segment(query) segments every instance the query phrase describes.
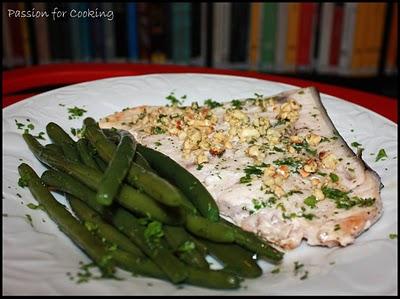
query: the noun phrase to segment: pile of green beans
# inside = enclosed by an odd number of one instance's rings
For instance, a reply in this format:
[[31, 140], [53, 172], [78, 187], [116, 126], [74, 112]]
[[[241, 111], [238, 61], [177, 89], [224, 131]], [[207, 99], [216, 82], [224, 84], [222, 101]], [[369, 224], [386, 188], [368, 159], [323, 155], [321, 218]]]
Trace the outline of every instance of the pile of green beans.
[[[237, 289], [244, 278], [255, 278], [263, 275], [256, 259], [265, 259], [273, 263], [280, 263], [284, 254], [255, 235], [244, 231], [219, 217], [219, 210], [213, 198], [200, 181], [173, 160], [161, 153], [136, 143], [132, 136], [122, 131], [100, 129], [94, 118], [86, 118], [84, 122], [82, 137], [75, 142], [58, 124], [48, 123], [46, 129], [52, 143], [43, 146], [38, 140], [28, 133], [23, 134], [24, 140], [36, 158], [50, 168], [39, 177], [31, 167], [24, 163], [19, 166], [18, 170], [34, 197], [57, 224], [99, 267], [107, 277], [112, 275], [117, 267], [136, 274], [167, 280], [175, 284], [183, 283], [215, 289]], [[65, 194], [73, 213], [56, 201], [50, 190]], [[222, 264], [222, 270], [212, 270], [206, 256], [212, 256]]]

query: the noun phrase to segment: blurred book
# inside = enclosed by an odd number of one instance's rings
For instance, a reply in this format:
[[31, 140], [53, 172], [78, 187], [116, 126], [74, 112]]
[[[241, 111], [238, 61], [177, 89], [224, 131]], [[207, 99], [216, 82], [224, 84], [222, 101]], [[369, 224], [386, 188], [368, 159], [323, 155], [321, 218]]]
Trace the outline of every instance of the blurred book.
[[114, 62], [126, 62], [128, 58], [128, 39], [127, 16], [127, 10], [126, 3], [116, 2], [113, 3], [114, 21], [114, 25], [115, 47], [115, 55]]
[[395, 3], [393, 9], [393, 13], [391, 22], [390, 27], [388, 42], [388, 46], [385, 64], [385, 67], [384, 72], [389, 75], [398, 72], [397, 68], [398, 66], [398, 3]]
[[228, 68], [244, 69], [248, 68], [249, 58], [248, 56], [249, 52], [249, 41], [250, 11], [251, 3], [246, 3], [233, 2], [231, 5], [230, 13], [229, 17], [231, 26], [228, 28], [229, 44], [229, 48], [226, 54], [229, 60]]
[[278, 4], [276, 3], [268, 2], [263, 4], [262, 25], [261, 36], [260, 61], [259, 65], [261, 70], [267, 70], [269, 71], [273, 69], [275, 60], [275, 52], [277, 36], [278, 9]]
[[317, 3], [301, 3], [300, 6], [299, 18], [299, 22], [298, 27], [299, 27], [298, 38], [298, 44], [296, 56], [296, 69], [302, 71], [310, 71], [313, 67], [312, 63], [313, 47], [315, 40], [315, 33], [317, 17]]
[[[116, 55], [115, 45], [114, 24], [114, 20], [110, 20], [107, 18], [103, 18], [104, 38], [104, 53], [105, 59], [108, 63], [108, 61], [112, 61], [115, 59]], [[102, 3], [102, 9], [107, 12], [112, 10], [112, 3], [107, 2], [103, 2], [105, 3]]]
[[[191, 33], [192, 34], [191, 28], [192, 22], [192, 3], [181, 3], [177, 2], [175, 3], [171, 3], [171, 31], [171, 43], [172, 49], [171, 54], [172, 62], [176, 64], [188, 64], [191, 60], [193, 48], [192, 45]], [[167, 24], [162, 24], [165, 26]]]
[[[214, 8], [213, 11], [213, 22], [214, 26], [213, 30], [213, 66], [221, 68], [226, 68], [229, 63], [229, 57], [235, 50], [231, 45], [231, 35], [230, 30], [235, 30], [235, 25], [239, 21], [235, 19], [234, 11], [236, 3], [218, 2], [220, 3], [213, 3]], [[246, 45], [241, 45], [237, 44], [237, 47], [246, 47]]]
[[128, 59], [131, 61], [136, 61], [139, 57], [138, 39], [137, 30], [137, 16], [136, 3], [129, 2], [127, 5], [127, 23], [128, 45]]
[[262, 21], [263, 3], [250, 3], [250, 22], [249, 45], [248, 53], [249, 59], [249, 66], [251, 70], [257, 70], [260, 62], [261, 42], [261, 35]]
[[166, 63], [167, 60], [168, 46], [171, 42], [169, 36], [170, 16], [168, 12], [169, 11], [167, 3], [152, 3], [148, 3], [149, 7], [148, 13], [149, 15], [149, 26], [148, 30], [150, 39], [150, 62], [155, 63]]

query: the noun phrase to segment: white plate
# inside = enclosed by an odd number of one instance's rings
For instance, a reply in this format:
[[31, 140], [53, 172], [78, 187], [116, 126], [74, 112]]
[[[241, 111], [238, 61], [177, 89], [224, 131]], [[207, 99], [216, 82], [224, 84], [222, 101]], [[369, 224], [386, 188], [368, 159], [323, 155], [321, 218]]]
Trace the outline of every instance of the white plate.
[[[327, 294], [397, 294], [397, 239], [390, 240], [388, 235], [397, 231], [397, 125], [383, 117], [364, 108], [328, 95], [322, 95], [322, 100], [337, 129], [348, 143], [356, 141], [364, 145], [364, 159], [381, 177], [385, 187], [382, 191], [384, 210], [382, 218], [366, 232], [359, 237], [354, 244], [345, 248], [326, 248], [304, 245], [286, 255], [279, 274], [270, 274], [272, 266], [264, 262], [259, 263], [265, 271], [261, 278], [243, 281], [243, 288], [233, 291], [218, 291], [184, 285], [182, 289], [160, 280], [132, 276], [127, 272], [121, 270], [118, 275], [125, 280], [92, 280], [87, 283], [77, 284], [68, 278], [67, 272], [74, 274], [78, 271], [79, 261], [88, 262], [87, 258], [56, 226], [42, 210], [30, 210], [26, 205], [35, 201], [27, 189], [23, 189], [17, 185], [18, 177], [17, 167], [22, 160], [31, 165], [40, 175], [45, 169], [29, 151], [21, 136], [22, 130], [17, 129], [15, 119], [27, 125], [27, 117], [35, 125], [34, 134], [45, 130], [45, 125], [52, 120], [68, 131], [72, 128], [80, 128], [83, 118], [68, 120], [67, 108], [77, 106], [89, 111], [83, 116], [101, 117], [122, 109], [143, 104], [167, 104], [165, 97], [173, 91], [177, 97], [186, 96], [185, 104], [195, 100], [201, 103], [208, 98], [221, 101], [254, 96], [254, 93], [270, 95], [296, 87], [279, 83], [233, 76], [193, 74], [163, 74], [143, 76], [111, 78], [69, 86], [38, 95], [3, 109], [3, 211], [8, 217], [3, 216], [3, 295], [59, 295], [64, 294], [79, 295], [148, 295], [152, 294], [171, 295], [220, 295]], [[308, 278], [303, 280], [293, 272], [295, 260], [301, 262], [309, 273]], [[385, 149], [389, 158], [384, 161], [375, 162], [376, 154], [381, 147]], [[25, 214], [30, 214], [33, 220], [33, 228], [27, 220]], [[56, 197], [65, 204], [61, 196]]]

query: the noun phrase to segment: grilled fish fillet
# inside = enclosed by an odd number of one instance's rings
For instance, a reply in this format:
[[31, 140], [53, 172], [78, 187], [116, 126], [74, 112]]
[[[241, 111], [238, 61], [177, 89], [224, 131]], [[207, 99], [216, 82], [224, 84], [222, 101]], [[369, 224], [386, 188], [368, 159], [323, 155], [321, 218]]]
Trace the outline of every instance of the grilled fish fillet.
[[321, 102], [318, 91], [312, 87], [284, 92], [268, 98], [258, 95], [250, 99], [219, 103], [209, 100], [204, 107], [193, 103], [189, 107], [166, 106], [143, 106], [127, 109], [103, 118], [99, 121], [100, 127], [122, 129], [131, 132], [140, 143], [164, 153], [180, 164], [198, 178], [214, 197], [222, 216], [244, 229], [255, 233], [283, 249], [290, 250], [300, 245], [304, 238], [309, 245], [336, 246], [345, 246], [354, 242], [355, 238], [377, 221], [382, 213], [382, 204], [380, 196], [381, 181], [378, 175], [355, 154], [337, 132]]

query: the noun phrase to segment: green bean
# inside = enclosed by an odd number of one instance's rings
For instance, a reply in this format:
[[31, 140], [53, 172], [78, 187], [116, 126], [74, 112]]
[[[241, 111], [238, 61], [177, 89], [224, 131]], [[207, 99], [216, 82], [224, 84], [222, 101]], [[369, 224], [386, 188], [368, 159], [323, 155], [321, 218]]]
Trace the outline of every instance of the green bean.
[[186, 221], [185, 225], [188, 230], [195, 235], [215, 242], [230, 243], [235, 242], [235, 234], [234, 230], [225, 224], [220, 222], [213, 222], [206, 218], [194, 215], [188, 214], [186, 217]]
[[[117, 197], [117, 202], [126, 208], [138, 214], [166, 223], [174, 225], [182, 223], [184, 216], [180, 214], [181, 210], [173, 210], [162, 207], [159, 203], [127, 185], [124, 185]], [[105, 213], [105, 207], [97, 203], [96, 197], [96, 193], [75, 178], [68, 174], [52, 170], [47, 170], [42, 175], [42, 179], [45, 183], [54, 188], [72, 195], [82, 200], [83, 200], [99, 213]], [[96, 187], [99, 180], [99, 175], [95, 179], [95, 185]], [[85, 181], [85, 176], [81, 178]]]
[[45, 148], [52, 151], [56, 154], [60, 155], [64, 155], [63, 151], [61, 147], [55, 144], [47, 144], [46, 143]]
[[101, 170], [97, 164], [93, 157], [93, 155], [90, 151], [88, 147], [88, 142], [87, 140], [82, 138], [77, 141], [76, 146], [80, 156], [80, 158], [85, 165], [93, 168], [99, 170]]
[[108, 167], [107, 163], [102, 160], [101, 157], [96, 154], [93, 157], [95, 161], [98, 166], [98, 167], [102, 172], [106, 171], [107, 167]]
[[63, 151], [66, 158], [74, 162], [80, 162], [80, 157], [74, 140], [58, 125], [52, 122], [49, 122], [46, 127], [46, 131], [49, 137], [52, 141], [55, 144], [61, 147]]
[[125, 234], [147, 255], [159, 266], [173, 283], [183, 282], [188, 276], [188, 272], [187, 267], [178, 260], [169, 250], [165, 243], [161, 240], [158, 242], [151, 239], [146, 233], [145, 227], [141, 225], [138, 219], [133, 216], [133, 215], [122, 209], [118, 209], [113, 212], [113, 215], [111, 221], [119, 230]]
[[145, 256], [140, 249], [129, 240], [125, 235], [121, 233], [115, 228], [111, 225], [104, 221], [100, 214], [91, 208], [81, 200], [77, 198], [67, 194], [67, 198], [73, 211], [81, 221], [89, 230], [93, 229], [96, 235], [107, 240], [109, 242], [116, 245], [120, 249], [133, 254], [136, 256], [141, 257]]
[[201, 268], [208, 269], [209, 265], [205, 258], [205, 256], [195, 248], [195, 244], [191, 241], [191, 237], [189, 233], [187, 233], [185, 229], [181, 227], [175, 226], [169, 226], [165, 225], [164, 230], [165, 236], [168, 243], [178, 255], [180, 259], [189, 265], [197, 268]]
[[64, 207], [64, 206], [57, 202], [50, 192], [46, 188], [43, 183], [32, 168], [23, 162], [18, 168], [19, 173], [25, 182], [26, 181], [29, 189], [34, 197], [44, 208], [46, 212], [54, 222], [56, 222], [60, 229], [84, 251], [88, 254], [88, 255], [102, 270], [106, 276], [110, 276], [114, 271], [114, 263], [104, 245], [87, 231]]
[[102, 178], [96, 195], [97, 201], [103, 205], [111, 205], [121, 186], [125, 177], [127, 174], [132, 163], [136, 148], [136, 142], [133, 142], [129, 136], [123, 136], [113, 155], [108, 167], [105, 172]]
[[[185, 205], [185, 201], [175, 187], [165, 180], [154, 173], [145, 169], [136, 163], [133, 162], [126, 179], [128, 183], [148, 194], [153, 198], [168, 206], [176, 206]], [[85, 124], [84, 135], [92, 144], [96, 149], [102, 159], [109, 162], [111, 159], [116, 147], [113, 143], [108, 140], [101, 130], [97, 128], [97, 126], [93, 125], [93, 120], [86, 119]]]
[[205, 287], [209, 288], [222, 289], [236, 289], [240, 287], [240, 283], [241, 279], [236, 276], [221, 270], [208, 270], [191, 267], [187, 269], [189, 270], [189, 275], [186, 281], [191, 284]]
[[233, 244], [226, 244], [216, 243], [210, 242], [206, 240], [201, 240], [209, 250], [210, 254], [222, 262], [224, 266], [224, 270], [234, 273], [242, 277], [251, 278], [258, 277], [262, 275], [262, 270], [253, 259], [253, 253], [250, 252], [237, 245]]
[[160, 175], [179, 188], [183, 193], [195, 206], [203, 217], [215, 222], [219, 220], [219, 210], [217, 205], [211, 195], [198, 179], [172, 159], [165, 155], [159, 152], [139, 144], [137, 150], [150, 164], [153, 169]]

